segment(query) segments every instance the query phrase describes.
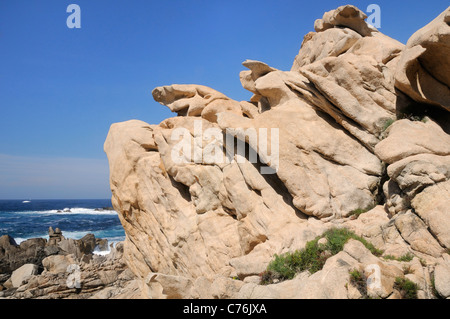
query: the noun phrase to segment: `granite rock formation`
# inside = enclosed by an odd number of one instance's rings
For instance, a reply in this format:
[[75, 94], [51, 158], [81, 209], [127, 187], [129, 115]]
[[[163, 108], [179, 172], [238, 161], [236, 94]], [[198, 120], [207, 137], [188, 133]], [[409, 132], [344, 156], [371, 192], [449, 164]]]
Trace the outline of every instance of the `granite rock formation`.
[[[403, 297], [395, 284], [396, 278], [408, 278], [419, 286], [418, 298], [433, 298], [432, 281], [441, 297], [449, 297], [450, 165], [450, 61], [450, 8], [412, 36], [406, 45], [388, 37], [366, 23], [364, 12], [348, 4], [326, 13], [314, 25], [315, 31], [306, 35], [290, 71], [279, 70], [259, 61], [246, 60], [240, 78], [243, 87], [253, 94], [249, 101], [236, 101], [213, 89], [199, 85], [172, 85], [155, 88], [152, 93], [156, 101], [170, 108], [177, 116], [152, 125], [136, 120], [112, 124], [104, 146], [109, 160], [112, 203], [125, 229], [124, 257], [128, 266], [141, 281], [142, 297], [158, 298], [362, 298], [361, 293], [349, 284], [349, 270], [376, 265], [381, 268], [381, 288], [371, 292], [371, 297], [398, 298]], [[334, 226], [349, 228], [383, 251], [386, 258], [375, 256], [357, 241], [349, 241], [340, 253], [328, 259], [323, 269], [315, 274], [301, 273], [292, 280], [270, 285], [261, 285], [258, 275], [264, 271], [274, 255], [303, 248], [307, 243]], [[409, 254], [415, 257], [408, 261], [391, 261]]]

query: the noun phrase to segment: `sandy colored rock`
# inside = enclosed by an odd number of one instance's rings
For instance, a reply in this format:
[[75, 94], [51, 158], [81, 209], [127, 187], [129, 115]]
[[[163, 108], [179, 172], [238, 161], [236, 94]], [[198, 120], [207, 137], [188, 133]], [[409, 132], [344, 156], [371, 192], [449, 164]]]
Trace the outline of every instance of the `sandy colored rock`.
[[[156, 88], [152, 92], [154, 99], [179, 115], [153, 125], [136, 120], [113, 124], [103, 145], [109, 161], [112, 202], [126, 233], [122, 257], [138, 280], [128, 288], [131, 294], [139, 289], [146, 298], [362, 298], [401, 298], [394, 286], [395, 278], [405, 276], [403, 266], [410, 267], [407, 277], [420, 285], [420, 298], [430, 298], [430, 274], [448, 247], [447, 217], [450, 144], [448, 120], [431, 105], [445, 105], [445, 91], [438, 100], [435, 95], [438, 85], [430, 91], [422, 90], [433, 83], [427, 77], [446, 81], [447, 68], [437, 69], [432, 59], [445, 51], [446, 39], [435, 39], [435, 35], [447, 33], [440, 16], [427, 32], [419, 32], [406, 46], [382, 34], [365, 22], [366, 15], [356, 7], [347, 5], [325, 13], [315, 24], [315, 31], [307, 34], [290, 71], [278, 70], [261, 61], [246, 60], [239, 76], [242, 86], [253, 94], [249, 101], [236, 101], [213, 89], [202, 85], [169, 85]], [[374, 256], [360, 241], [350, 240], [341, 252], [328, 259], [323, 269], [313, 274], [304, 271], [291, 280], [264, 286], [259, 284], [258, 275], [265, 270], [274, 255], [301, 249], [326, 230], [336, 226], [348, 228], [383, 251], [386, 258], [400, 258], [409, 253], [415, 256], [413, 261], [406, 263]], [[127, 292], [123, 283], [118, 291], [110, 287], [121, 270], [103, 268], [98, 276], [88, 276], [87, 285], [104, 289], [94, 296], [111, 298]], [[360, 287], [351, 286], [349, 271], [357, 269], [372, 281], [375, 271], [380, 271], [380, 283], [364, 292]], [[416, 99], [413, 82], [417, 78], [424, 96]], [[419, 108], [427, 117], [414, 113]], [[422, 69], [413, 69], [423, 61]]]
[[49, 256], [45, 258], [42, 262], [45, 271], [53, 273], [62, 273], [66, 272], [69, 265], [74, 264], [75, 262], [73, 255], [52, 255], [54, 256]]
[[[268, 128], [275, 128], [279, 130], [279, 166], [277, 174], [292, 195], [294, 206], [306, 214], [321, 217], [345, 214], [362, 206], [366, 207], [372, 204], [377, 183], [376, 175], [381, 174], [382, 168], [381, 163], [366, 148], [342, 131], [336, 130], [334, 124], [318, 114], [304, 102], [295, 98], [295, 93], [287, 87], [285, 83], [296, 80], [297, 74], [273, 71], [255, 81], [257, 91], [267, 99], [273, 108], [262, 113], [253, 120], [240, 118], [229, 113], [223, 113], [218, 116], [218, 123], [220, 127], [241, 140], [245, 140], [244, 130], [251, 128], [261, 129]], [[349, 196], [353, 197], [353, 202], [342, 199], [337, 199], [341, 196]], [[259, 148], [252, 140], [248, 143], [254, 150]], [[313, 134], [316, 130], [324, 133], [319, 136]], [[337, 207], [333, 202], [336, 198], [339, 203]], [[351, 207], [341, 206], [347, 202]], [[354, 183], [343, 182], [343, 178]], [[326, 138], [333, 135], [333, 141]], [[335, 189], [333, 185], [339, 185], [339, 189]], [[297, 184], [303, 180], [302, 187]], [[358, 165], [364, 163], [364, 168]], [[316, 127], [312, 131], [309, 127]], [[359, 160], [365, 158], [364, 162]], [[358, 167], [353, 166], [357, 163]]]
[[446, 181], [427, 188], [415, 197], [412, 201], [412, 206], [417, 214], [421, 217], [442, 246], [450, 249], [450, 231], [449, 233], [450, 225], [450, 181]]
[[385, 35], [377, 31], [372, 37], [363, 37], [357, 40], [347, 52], [357, 55], [361, 55], [370, 56], [376, 60], [377, 62], [386, 66], [383, 71], [386, 77], [392, 77], [391, 81], [394, 83], [394, 78], [396, 63], [389, 63], [400, 56], [405, 46], [400, 42]]
[[21, 286], [24, 282], [32, 276], [37, 274], [38, 272], [38, 266], [33, 264], [26, 264], [17, 269], [12, 273], [11, 278], [12, 286], [16, 288]]
[[389, 132], [388, 137], [376, 145], [375, 152], [378, 157], [386, 163], [390, 164], [403, 159], [409, 156], [421, 154], [433, 154], [443, 156], [450, 155], [450, 135], [445, 132], [442, 127], [432, 120], [427, 120], [426, 122], [403, 119], [395, 122], [388, 128]]
[[376, 29], [367, 24], [365, 20], [368, 17], [365, 13], [356, 7], [351, 5], [346, 5], [337, 8], [337, 9], [326, 12], [321, 19], [316, 20], [314, 26], [316, 32], [324, 31], [330, 28], [342, 26], [352, 29], [358, 33], [363, 36], [370, 36], [374, 32], [376, 32]]
[[431, 104], [440, 106], [448, 111], [450, 110], [450, 77], [448, 71], [450, 68], [450, 58], [448, 53], [450, 46], [450, 28], [449, 24], [450, 18], [450, 6], [430, 23], [412, 35], [408, 41], [405, 50], [402, 54], [398, 66], [396, 76], [396, 86], [414, 100], [418, 102]]
[[336, 58], [326, 58], [307, 66], [299, 71], [314, 84], [332, 105], [317, 105], [323, 110], [330, 115], [353, 135], [368, 147], [373, 148], [377, 144], [387, 122], [395, 118], [395, 99], [394, 88], [385, 77], [378, 64], [372, 57], [364, 55], [355, 55], [351, 53], [347, 53]]
[[313, 34], [304, 40], [298, 55], [295, 58], [291, 71], [299, 71], [300, 68], [304, 66], [327, 57], [336, 57], [350, 49], [361, 37], [358, 33], [350, 29], [345, 28], [343, 29], [334, 28]]
[[440, 296], [447, 298], [450, 296], [450, 263], [446, 262], [441, 262], [436, 266], [434, 274], [435, 286], [435, 287]]
[[416, 215], [409, 211], [405, 213], [400, 214], [395, 217], [395, 225], [399, 231], [406, 242], [415, 250], [430, 256], [437, 257], [441, 256], [444, 250], [429, 232], [428, 232], [426, 224]]

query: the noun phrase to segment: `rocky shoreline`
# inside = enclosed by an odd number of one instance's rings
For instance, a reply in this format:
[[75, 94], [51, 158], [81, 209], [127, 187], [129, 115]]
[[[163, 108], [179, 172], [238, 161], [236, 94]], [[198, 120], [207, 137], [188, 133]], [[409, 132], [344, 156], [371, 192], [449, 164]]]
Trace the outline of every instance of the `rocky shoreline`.
[[64, 237], [61, 230], [57, 228], [53, 230], [50, 226], [49, 231], [49, 240], [42, 238], [34, 238], [23, 241], [18, 245], [12, 237], [5, 235], [0, 237], [0, 298], [7, 299], [85, 299], [136, 298], [140, 298], [139, 283], [123, 261], [123, 242], [108, 245], [107, 239], [96, 238], [93, 234], [89, 234], [78, 240]]

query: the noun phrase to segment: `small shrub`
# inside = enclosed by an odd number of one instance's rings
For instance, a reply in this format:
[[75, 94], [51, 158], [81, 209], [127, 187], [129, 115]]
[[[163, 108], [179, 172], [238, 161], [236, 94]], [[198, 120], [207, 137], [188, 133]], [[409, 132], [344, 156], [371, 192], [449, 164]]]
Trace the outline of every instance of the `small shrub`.
[[408, 253], [396, 259], [399, 261], [404, 262], [408, 262], [413, 260], [414, 256], [414, 255], [408, 252]]
[[412, 268], [411, 270], [411, 266], [404, 266], [402, 267], [404, 275], [410, 274], [413, 273]]
[[384, 259], [389, 260], [396, 260], [397, 257], [396, 257], [392, 255], [387, 255], [383, 256]]
[[408, 253], [402, 256], [398, 257], [392, 256], [394, 255], [387, 255], [383, 256], [384, 259], [389, 260], [396, 260], [402, 262], [408, 262], [414, 259], [414, 255], [408, 252]]
[[[359, 240], [375, 255], [380, 256], [383, 252], [377, 249], [365, 240], [349, 230], [344, 228], [339, 229], [334, 228], [327, 231], [313, 240], [308, 242], [304, 249], [285, 253], [281, 255], [275, 255], [273, 260], [269, 264], [266, 270], [260, 275], [262, 284], [270, 284], [276, 281], [288, 280], [294, 278], [296, 274], [304, 271], [308, 271], [314, 273], [322, 269], [327, 259], [343, 250], [344, 245], [351, 239]], [[319, 244], [318, 241], [322, 238], [326, 238], [326, 244]]]
[[332, 243], [333, 248], [335, 253], [333, 255], [337, 253], [343, 249], [343, 247], [349, 239], [359, 240], [368, 250], [370, 250], [373, 255], [377, 256], [381, 256], [383, 253], [383, 251], [378, 249], [370, 243], [363, 238], [357, 235], [353, 232], [344, 228], [339, 229], [331, 229], [325, 233], [325, 238]]
[[382, 131], [386, 131], [395, 121], [394, 119], [388, 119], [384, 122]]
[[419, 110], [412, 108], [406, 108], [406, 109], [399, 113], [397, 117], [399, 119], [407, 119], [411, 121], [421, 121], [425, 123], [428, 121], [427, 112], [423, 110]]
[[395, 280], [394, 288], [398, 290], [400, 293], [403, 299], [417, 299], [417, 293], [418, 287], [415, 283], [410, 280], [406, 278], [402, 278], [398, 277]]
[[361, 294], [364, 299], [368, 298], [367, 291], [367, 279], [359, 270], [355, 269], [354, 269], [349, 272], [350, 278], [350, 283], [357, 288], [357, 289]]
[[421, 258], [419, 260], [422, 266], [422, 267], [426, 267], [427, 265], [427, 263], [425, 259]]
[[350, 279], [352, 283], [360, 283], [364, 280], [364, 276], [356, 269], [349, 271], [350, 277]]
[[371, 210], [375, 207], [375, 205], [371, 205], [365, 208], [360, 208], [350, 211], [350, 212], [347, 217], [354, 216], [357, 218], [362, 214], [367, 212]]

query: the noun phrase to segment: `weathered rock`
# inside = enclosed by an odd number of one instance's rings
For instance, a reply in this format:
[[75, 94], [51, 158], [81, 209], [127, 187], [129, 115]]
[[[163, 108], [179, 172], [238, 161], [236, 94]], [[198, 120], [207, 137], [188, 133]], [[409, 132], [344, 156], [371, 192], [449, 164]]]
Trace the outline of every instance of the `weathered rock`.
[[326, 103], [316, 103], [315, 105], [330, 115], [340, 124], [365, 145], [372, 150], [378, 142], [387, 122], [395, 119], [395, 100], [394, 87], [389, 78], [389, 71], [384, 72], [383, 67], [373, 57], [366, 55], [357, 55], [349, 52], [336, 58], [326, 58], [298, 70], [303, 75], [326, 97]]
[[351, 48], [358, 40], [362, 38], [358, 33], [350, 29], [344, 28], [345, 29], [333, 28], [317, 33], [309, 33], [307, 37], [305, 37], [298, 55], [296, 57], [291, 71], [298, 71], [304, 66], [327, 57], [337, 57]]
[[170, 86], [160, 87], [154, 89], [152, 93], [155, 100], [169, 107], [171, 111], [176, 112], [180, 115], [195, 116], [200, 116], [212, 122], [215, 121], [217, 113], [224, 112], [231, 112], [235, 114], [242, 115], [243, 113], [239, 102], [230, 99], [221, 93], [208, 87], [199, 85], [174, 85]]
[[423, 154], [433, 154], [443, 156], [450, 155], [450, 135], [443, 130], [444, 129], [431, 119], [425, 122], [419, 121], [412, 121], [405, 119], [394, 122], [389, 128], [389, 136], [376, 145], [375, 152], [378, 157], [386, 163], [390, 164], [414, 155]]
[[49, 240], [47, 244], [49, 246], [56, 246], [61, 240], [65, 239], [63, 235], [62, 236], [62, 232], [59, 228], [55, 228], [55, 230], [54, 231], [52, 227], [49, 227], [48, 233], [49, 237]]
[[447, 298], [450, 297], [450, 263], [448, 262], [439, 262], [436, 267], [434, 274], [435, 288], [441, 297]]
[[395, 280], [397, 277], [403, 278], [403, 271], [397, 267], [384, 262], [370, 253], [370, 252], [361, 242], [354, 240], [350, 240], [344, 247], [343, 251], [355, 259], [361, 264], [359, 267], [365, 275], [366, 278], [372, 278], [372, 282], [367, 281], [367, 294], [369, 297], [386, 298], [393, 292]]
[[[248, 69], [239, 74], [242, 86], [254, 94], [249, 101], [236, 101], [213, 89], [199, 85], [172, 85], [155, 88], [152, 93], [155, 100], [179, 115], [154, 126], [135, 120], [111, 125], [104, 147], [109, 160], [112, 201], [127, 235], [123, 248], [123, 259], [140, 281], [130, 284], [130, 291], [142, 290], [142, 296], [153, 298], [306, 298], [402, 298], [401, 292], [395, 289], [394, 280], [405, 277], [404, 262], [376, 257], [358, 241], [349, 241], [342, 252], [328, 259], [323, 269], [313, 274], [304, 271], [292, 280], [266, 286], [260, 286], [256, 276], [265, 270], [273, 255], [304, 248], [306, 243], [337, 224], [351, 229], [383, 251], [386, 257], [399, 259], [409, 253], [418, 256], [406, 265], [409, 269], [406, 277], [419, 285], [419, 298], [430, 298], [430, 272], [417, 258], [432, 265], [439, 261], [449, 244], [448, 232], [450, 132], [448, 117], [440, 115], [446, 110], [446, 90], [441, 88], [447, 80], [448, 68], [445, 59], [442, 69], [436, 68], [435, 58], [447, 51], [447, 12], [411, 39], [406, 46], [382, 34], [365, 22], [366, 15], [355, 7], [348, 5], [328, 12], [315, 23], [315, 31], [306, 35], [290, 72], [278, 70], [260, 61], [247, 60], [242, 64]], [[109, 298], [123, 295], [111, 286], [120, 271], [105, 268], [84, 282], [89, 289], [100, 289], [95, 296]], [[356, 268], [369, 279], [366, 290], [350, 281], [349, 272]], [[64, 240], [57, 245], [67, 253], [81, 251], [77, 243]], [[87, 238], [82, 243], [88, 252], [94, 242]], [[428, 117], [421, 117], [414, 113], [418, 108]], [[354, 213], [381, 204], [360, 215]], [[444, 106], [438, 113], [431, 105]], [[52, 257], [45, 261], [50, 270]], [[443, 84], [432, 87], [435, 79]], [[412, 114], [405, 112], [413, 106]]]
[[[373, 204], [378, 182], [382, 172], [382, 165], [376, 157], [344, 131], [339, 129], [327, 118], [313, 109], [296, 95], [285, 83], [298, 82], [301, 77], [293, 73], [287, 73], [279, 71], [273, 71], [255, 81], [258, 92], [268, 100], [272, 108], [264, 112], [254, 119], [241, 118], [229, 113], [221, 113], [218, 117], [218, 123], [221, 128], [241, 140], [249, 139], [245, 135], [245, 130], [255, 128], [258, 139], [247, 141], [252, 149], [258, 150], [257, 141], [264, 137], [258, 136], [259, 129], [274, 128], [279, 130], [279, 164], [277, 175], [285, 186], [293, 198], [293, 205], [305, 214], [316, 216], [321, 218], [336, 215], [345, 215], [352, 210]], [[341, 197], [351, 196], [354, 201], [348, 201]], [[317, 131], [323, 132], [319, 137], [315, 132]], [[342, 179], [354, 181], [351, 183], [346, 182]], [[327, 137], [333, 135], [333, 140]]]
[[45, 258], [46, 254], [45, 250], [46, 240], [42, 238], [35, 238], [26, 240], [17, 245], [13, 238], [7, 235], [0, 237], [0, 273], [11, 273], [23, 265], [30, 264], [40, 265], [43, 258]]
[[446, 181], [429, 187], [416, 196], [412, 201], [411, 205], [429, 228], [431, 233], [434, 235], [441, 245], [447, 248], [450, 248], [450, 231], [449, 233], [450, 225], [450, 181]]
[[[383, 191], [387, 200], [387, 207], [391, 215], [411, 209], [414, 198], [429, 187], [433, 190], [432, 200], [435, 205], [444, 205], [448, 195], [440, 190], [440, 186], [433, 187], [449, 180], [450, 176], [450, 147], [450, 135], [446, 132], [446, 128], [441, 126], [437, 121], [428, 118], [424, 121], [412, 121], [405, 119], [397, 121], [388, 128], [388, 136], [376, 146], [375, 153], [384, 161], [390, 164], [386, 170], [390, 179], [383, 187]], [[431, 200], [430, 192], [426, 192], [422, 197]], [[419, 199], [416, 205], [424, 205], [424, 201]], [[422, 213], [430, 208], [421, 207]]]
[[80, 258], [86, 255], [92, 255], [93, 252], [96, 246], [96, 240], [95, 235], [91, 234], [87, 234], [82, 238], [77, 240], [70, 238], [59, 241], [57, 245], [60, 250], [61, 250], [63, 254], [75, 254], [76, 258]]
[[345, 5], [333, 10], [324, 13], [323, 18], [315, 21], [314, 27], [317, 33], [335, 27], [347, 27], [357, 32], [363, 36], [369, 36], [373, 33], [377, 31], [374, 27], [370, 26], [365, 20], [367, 17], [365, 13], [359, 9], [354, 6], [350, 5]]
[[383, 251], [385, 255], [389, 255], [397, 257], [401, 257], [409, 252], [408, 245], [403, 239], [394, 224], [389, 218], [383, 206], [380, 205], [367, 212], [362, 214], [356, 220], [350, 220], [345, 223], [345, 227], [346, 227], [353, 231], [358, 235], [364, 238]]
[[95, 241], [95, 247], [100, 251], [107, 251], [109, 250], [108, 241], [107, 239], [96, 238]]
[[450, 112], [450, 77], [448, 71], [450, 68], [450, 58], [448, 53], [450, 49], [450, 6], [430, 23], [412, 35], [408, 41], [405, 50], [402, 54], [398, 66], [396, 76], [396, 86], [414, 100], [421, 103], [425, 103], [439, 106]]
[[[123, 248], [121, 243], [117, 243], [116, 247], [111, 247], [111, 253], [103, 256], [95, 256], [87, 263], [73, 255], [55, 255], [49, 256], [42, 261], [44, 269], [42, 273], [38, 274], [36, 265], [26, 265], [16, 271], [9, 281], [10, 286], [6, 283], [7, 289], [3, 294], [5, 297], [13, 299], [18, 298], [61, 299], [66, 298], [70, 299], [75, 298], [80, 298], [84, 299], [91, 298], [143, 298], [141, 281], [137, 281], [135, 276], [126, 266], [122, 261], [123, 253]], [[26, 271], [22, 272], [23, 267]]]
[[385, 35], [379, 32], [378, 32], [369, 37], [363, 37], [356, 41], [352, 47], [347, 52], [357, 55], [361, 55], [370, 56], [376, 60], [383, 68], [383, 73], [387, 79], [393, 84], [394, 82], [394, 76], [398, 58], [405, 46], [400, 42]]
[[66, 272], [69, 266], [69, 265], [77, 263], [75, 261], [74, 255], [53, 255], [45, 258], [42, 262], [45, 271], [52, 273], [62, 273]]
[[11, 278], [12, 286], [16, 288], [20, 287], [22, 284], [32, 276], [37, 274], [38, 272], [38, 266], [34, 264], [26, 264], [13, 271]]
[[395, 216], [395, 225], [406, 242], [415, 250], [430, 256], [437, 257], [441, 256], [444, 250], [439, 244], [433, 236], [428, 232], [427, 227], [423, 221], [416, 215], [410, 211]]
[[147, 285], [149, 286], [151, 298], [156, 299], [179, 299], [184, 297], [182, 296], [190, 296], [193, 285], [193, 281], [188, 278], [179, 276], [173, 276], [161, 274], [149, 274], [146, 280]]

